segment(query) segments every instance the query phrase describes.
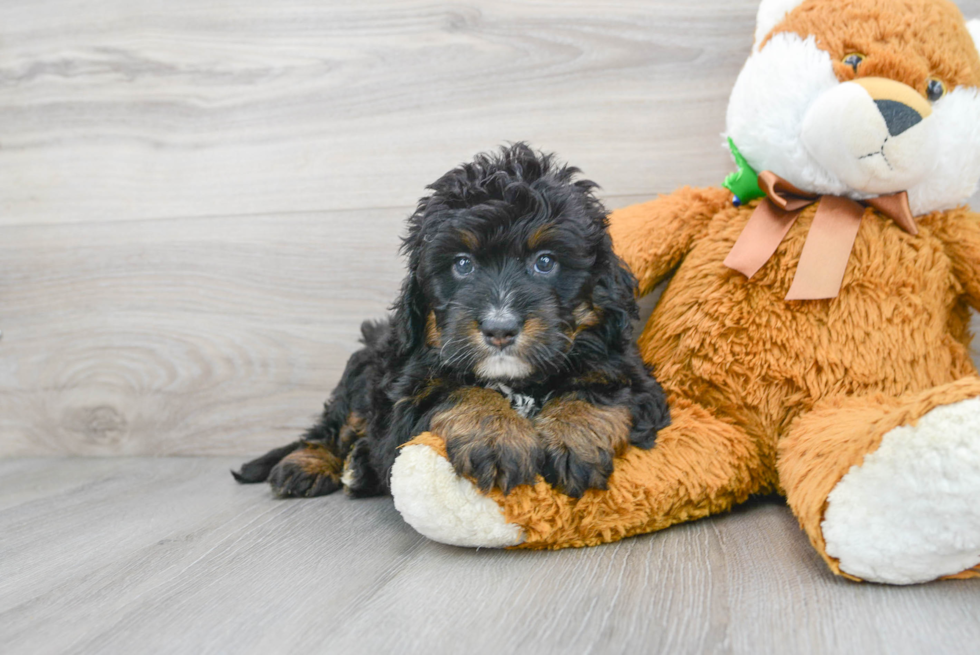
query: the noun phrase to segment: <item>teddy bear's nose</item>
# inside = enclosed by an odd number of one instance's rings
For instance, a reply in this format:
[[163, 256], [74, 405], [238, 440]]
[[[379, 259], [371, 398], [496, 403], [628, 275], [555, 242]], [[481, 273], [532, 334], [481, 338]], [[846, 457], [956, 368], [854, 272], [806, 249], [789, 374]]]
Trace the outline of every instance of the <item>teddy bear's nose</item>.
[[897, 136], [922, 121], [922, 116], [913, 108], [903, 103], [894, 100], [884, 99], [878, 99], [874, 101], [885, 122], [890, 136]]

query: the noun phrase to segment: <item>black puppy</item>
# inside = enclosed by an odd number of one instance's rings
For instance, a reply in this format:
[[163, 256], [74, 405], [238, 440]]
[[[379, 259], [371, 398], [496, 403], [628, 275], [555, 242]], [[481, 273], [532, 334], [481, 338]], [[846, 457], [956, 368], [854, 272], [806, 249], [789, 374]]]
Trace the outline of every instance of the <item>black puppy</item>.
[[482, 155], [439, 178], [411, 216], [402, 251], [408, 255], [408, 273], [388, 321], [362, 325], [364, 347], [352, 356], [318, 423], [303, 438], [244, 465], [234, 477], [241, 482], [268, 481], [281, 496], [318, 496], [344, 487], [353, 497], [388, 493], [389, 473], [400, 445], [428, 429], [445, 439], [449, 458], [459, 473], [473, 478], [484, 491], [496, 486], [506, 492], [541, 475], [568, 495], [579, 496], [588, 488], [605, 488], [614, 458], [631, 444], [647, 449], [670, 420], [663, 391], [650, 374], [631, 339], [631, 317], [637, 316], [634, 279], [612, 250], [604, 208], [593, 195], [594, 183], [574, 179], [578, 171], [520, 144]]

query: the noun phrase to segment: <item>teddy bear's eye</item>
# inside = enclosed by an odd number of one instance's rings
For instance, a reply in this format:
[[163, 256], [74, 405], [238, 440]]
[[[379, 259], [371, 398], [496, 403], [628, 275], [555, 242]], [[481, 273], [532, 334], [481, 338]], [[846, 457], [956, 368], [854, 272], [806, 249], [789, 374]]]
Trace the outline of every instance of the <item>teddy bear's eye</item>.
[[856, 73], [859, 65], [865, 58], [865, 56], [861, 54], [857, 53], [852, 53], [847, 55], [843, 58], [842, 63], [851, 67]]
[[934, 102], [943, 97], [946, 93], [946, 87], [943, 82], [932, 77], [928, 82], [926, 91], [926, 95], [929, 101]]

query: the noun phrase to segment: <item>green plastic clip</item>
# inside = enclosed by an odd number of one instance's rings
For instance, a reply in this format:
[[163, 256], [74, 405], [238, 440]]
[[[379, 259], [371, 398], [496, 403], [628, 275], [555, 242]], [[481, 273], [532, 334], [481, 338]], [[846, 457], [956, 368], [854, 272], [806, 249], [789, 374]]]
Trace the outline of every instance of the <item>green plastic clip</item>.
[[729, 136], [728, 142], [731, 152], [737, 166], [738, 170], [726, 176], [722, 186], [730, 190], [734, 194], [733, 205], [739, 206], [748, 202], [753, 199], [765, 196], [758, 184], [758, 174], [748, 163]]

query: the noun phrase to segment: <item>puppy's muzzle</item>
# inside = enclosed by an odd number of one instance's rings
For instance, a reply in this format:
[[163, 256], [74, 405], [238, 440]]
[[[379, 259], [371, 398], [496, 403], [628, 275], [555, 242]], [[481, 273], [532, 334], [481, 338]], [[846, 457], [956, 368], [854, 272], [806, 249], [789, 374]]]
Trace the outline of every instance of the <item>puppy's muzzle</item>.
[[521, 330], [521, 327], [517, 317], [512, 314], [505, 314], [495, 313], [495, 315], [487, 318], [481, 322], [479, 327], [487, 344], [501, 350], [514, 343]]

